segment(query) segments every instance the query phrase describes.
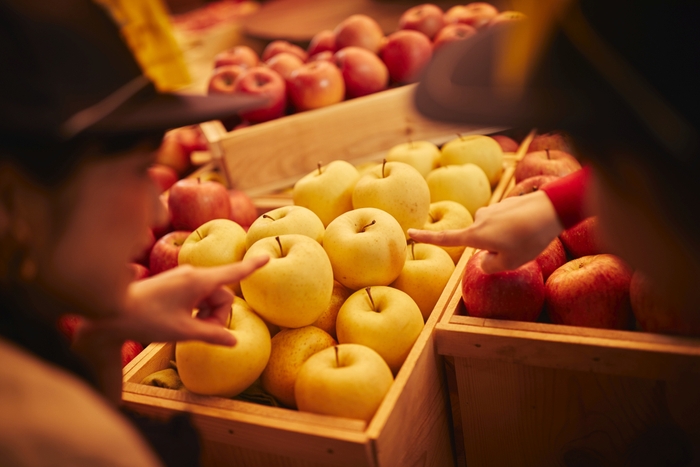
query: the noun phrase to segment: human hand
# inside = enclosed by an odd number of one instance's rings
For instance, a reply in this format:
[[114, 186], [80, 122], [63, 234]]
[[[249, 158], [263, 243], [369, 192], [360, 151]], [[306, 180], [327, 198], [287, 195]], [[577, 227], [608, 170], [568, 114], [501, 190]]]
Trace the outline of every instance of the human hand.
[[[230, 265], [206, 268], [197, 268], [187, 265], [179, 266], [149, 278], [132, 283], [128, 291], [128, 297], [123, 312], [117, 316], [90, 322], [90, 331], [120, 339], [130, 339], [142, 342], [161, 342], [187, 340], [199, 340], [214, 344], [225, 345], [235, 345], [235, 339], [226, 327], [230, 316], [234, 295], [225, 285], [239, 281], [267, 263], [269, 258], [264, 256], [249, 259]], [[194, 308], [199, 310], [196, 317], [192, 317]]]
[[545, 192], [537, 191], [530, 194], [504, 199], [500, 202], [476, 211], [473, 224], [465, 229], [441, 231], [436, 232], [423, 230], [409, 229], [408, 234], [414, 241], [446, 246], [454, 246], [463, 245], [488, 251], [482, 261], [482, 267], [488, 273], [492, 273], [514, 269], [534, 259], [563, 229], [553, 206]]

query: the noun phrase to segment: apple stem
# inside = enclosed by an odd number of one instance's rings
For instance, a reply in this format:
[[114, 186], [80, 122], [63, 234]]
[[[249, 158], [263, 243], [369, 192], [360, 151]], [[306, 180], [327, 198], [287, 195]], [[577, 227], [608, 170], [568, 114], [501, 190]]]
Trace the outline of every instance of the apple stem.
[[279, 236], [276, 236], [275, 238], [279, 246], [280, 250], [280, 256], [283, 257], [284, 257], [283, 247], [282, 246], [281, 241]]
[[411, 251], [412, 259], [415, 260], [415, 241], [411, 239], [408, 240], [408, 245], [410, 245], [411, 249]]
[[321, 171], [322, 166], [322, 162], [320, 160], [317, 164], [318, 170], [318, 174], [321, 175], [322, 173], [322, 169]]
[[376, 220], [372, 220], [372, 222], [371, 222], [363, 227], [362, 226], [361, 232], [363, 232], [370, 226], [374, 225], [376, 222]]
[[337, 368], [338, 367], [340, 367], [339, 358], [339, 353], [338, 346], [334, 346], [336, 361]]
[[197, 234], [200, 240], [202, 240], [202, 237], [199, 231], [197, 230], [194, 231], [197, 233]]
[[229, 313], [226, 328], [229, 329], [230, 329], [231, 322], [232, 318], [232, 314], [233, 308], [232, 306], [231, 309]]
[[548, 161], [550, 159], [550, 155], [549, 148], [548, 148], [546, 149], [545, 149]]
[[366, 287], [365, 289], [371, 303], [373, 309], [374, 311], [376, 307], [371, 294], [371, 287]]
[[197, 180], [198, 184], [201, 184], [201, 177], [197, 177]]
[[276, 220], [272, 217], [266, 214], [263, 214], [262, 217], [265, 218], [275, 221]]
[[382, 166], [382, 178], [385, 178], [385, 166], [387, 162], [386, 159], [383, 159]]
[[428, 214], [430, 219], [431, 219], [431, 222], [435, 223], [435, 218], [431, 215], [433, 214], [428, 213], [430, 214]]
[[458, 138], [461, 140], [465, 139], [464, 138], [462, 134], [461, 133], [457, 133]]

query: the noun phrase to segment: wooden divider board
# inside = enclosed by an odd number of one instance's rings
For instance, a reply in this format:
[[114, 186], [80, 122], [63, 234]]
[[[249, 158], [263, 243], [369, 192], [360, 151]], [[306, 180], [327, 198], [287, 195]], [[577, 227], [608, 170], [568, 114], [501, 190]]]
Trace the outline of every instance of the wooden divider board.
[[700, 461], [700, 340], [632, 331], [605, 330], [550, 324], [467, 317], [461, 298], [461, 278], [466, 262], [475, 250], [466, 249], [443, 295], [450, 297], [435, 329], [437, 352], [449, 362], [447, 380], [455, 385], [457, 396], [450, 399], [456, 417], [454, 425], [457, 449], [457, 465], [496, 466], [579, 466], [669, 465], [655, 459], [694, 459], [693, 463], [674, 465], [698, 465]]
[[384, 154], [394, 145], [410, 141], [427, 140], [439, 145], [461, 134], [489, 134], [502, 130], [502, 128], [436, 122], [422, 117], [412, 105], [416, 84], [395, 88], [314, 110], [298, 113], [267, 122], [227, 132], [220, 122], [210, 122], [200, 125], [209, 143], [211, 156], [220, 164], [231, 186], [245, 191], [252, 196], [268, 193], [291, 186], [300, 178], [315, 169], [319, 161], [325, 164], [338, 159], [357, 162], [381, 160]]

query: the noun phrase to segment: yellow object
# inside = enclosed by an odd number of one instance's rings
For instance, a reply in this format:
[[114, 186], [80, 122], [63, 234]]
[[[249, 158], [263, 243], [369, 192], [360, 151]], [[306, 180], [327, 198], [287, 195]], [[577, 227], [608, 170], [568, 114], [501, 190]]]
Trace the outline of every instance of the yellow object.
[[167, 10], [162, 0], [94, 0], [99, 4], [106, 8], [111, 14], [114, 20], [119, 26], [126, 42], [132, 50], [145, 75], [151, 79], [159, 91], [166, 92], [176, 90], [191, 84], [191, 78], [181, 50], [174, 37], [170, 20]]

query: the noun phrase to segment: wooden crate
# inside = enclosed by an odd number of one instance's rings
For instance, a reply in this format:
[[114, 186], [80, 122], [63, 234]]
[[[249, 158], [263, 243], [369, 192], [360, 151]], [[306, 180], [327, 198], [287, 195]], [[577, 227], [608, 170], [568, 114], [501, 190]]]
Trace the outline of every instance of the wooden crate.
[[319, 109], [298, 113], [260, 124], [227, 132], [220, 122], [207, 122], [201, 126], [209, 143], [211, 155], [227, 176], [230, 187], [245, 190], [251, 197], [291, 186], [295, 181], [315, 169], [319, 161], [326, 163], [339, 159], [356, 163], [378, 160], [394, 145], [408, 141], [429, 140], [439, 145], [461, 134], [488, 134], [503, 130], [499, 128], [434, 122], [423, 117], [414, 109], [412, 98], [416, 84], [391, 89]]
[[[170, 343], [153, 343], [125, 368], [123, 402], [132, 409], [151, 416], [166, 418], [181, 412], [189, 412], [202, 436], [205, 466], [245, 466], [264, 467], [277, 466], [314, 467], [327, 466], [370, 467], [454, 466], [454, 456], [448, 398], [442, 359], [436, 352], [433, 330], [452, 295], [443, 293], [376, 414], [370, 422], [313, 414], [230, 399], [205, 396], [139, 384], [145, 376], [167, 367], [174, 358], [174, 345]], [[302, 122], [288, 130], [281, 119], [248, 129], [225, 133], [216, 121], [203, 126], [215, 157], [205, 170], [219, 170], [234, 178], [232, 185], [256, 193], [271, 206], [289, 203], [289, 193], [275, 196], [255, 188], [257, 183], [269, 190], [288, 186], [310, 169], [305, 163], [316, 164], [317, 156], [306, 158], [301, 150], [277, 153], [283, 139], [296, 141], [289, 133], [302, 128], [314, 137], [300, 138], [299, 147], [316, 146], [315, 139], [327, 129], [317, 121], [332, 120], [330, 108], [286, 118], [291, 122], [298, 118]], [[386, 116], [399, 114], [401, 126], [408, 121], [414, 139], [429, 139], [438, 143], [454, 138], [456, 133], [487, 132], [495, 130], [441, 125], [421, 120], [419, 124], [405, 108], [411, 87], [404, 87], [374, 96], [379, 101], [393, 106], [392, 111], [376, 110]], [[353, 132], [366, 131], [365, 121], [335, 136], [340, 141], [332, 143], [329, 136], [323, 140], [337, 149], [353, 142], [361, 147], [334, 154], [355, 162], [381, 160], [381, 154], [407, 137], [405, 127], [389, 135], [377, 133], [366, 138], [352, 137]], [[491, 203], [500, 200], [512, 176], [516, 155], [509, 154], [504, 163], [504, 175], [492, 194]], [[360, 120], [361, 101], [374, 106], [372, 99], [359, 99], [336, 106], [336, 111]], [[259, 148], [261, 153], [257, 159], [243, 163], [237, 157], [252, 158], [253, 148]], [[360, 148], [373, 151], [368, 157], [360, 157]], [[277, 130], [284, 132], [278, 139], [273, 136]], [[249, 152], [232, 156], [242, 148]], [[386, 128], [387, 122], [373, 124]], [[265, 141], [273, 148], [265, 148]]]
[[476, 250], [466, 249], [443, 294], [445, 306], [435, 330], [437, 353], [445, 358], [445, 374], [449, 390], [457, 466], [623, 466], [700, 465], [700, 340], [634, 331], [605, 330], [561, 325], [468, 317], [461, 298], [461, 279], [468, 259]]

